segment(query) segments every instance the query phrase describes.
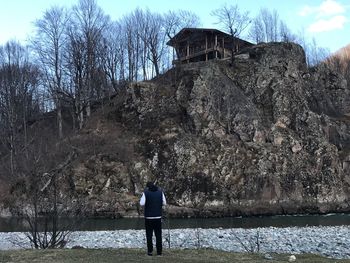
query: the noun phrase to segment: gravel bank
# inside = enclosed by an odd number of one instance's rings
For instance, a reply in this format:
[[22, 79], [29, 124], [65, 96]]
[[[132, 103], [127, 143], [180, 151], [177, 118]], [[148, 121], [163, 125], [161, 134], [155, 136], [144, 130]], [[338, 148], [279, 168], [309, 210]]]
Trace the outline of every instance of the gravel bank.
[[[213, 229], [174, 229], [170, 230], [170, 248], [211, 248], [237, 252], [243, 252], [249, 250], [257, 250], [256, 240], [259, 240], [260, 252], [267, 253], [289, 253], [293, 254], [306, 253], [312, 253], [334, 258], [350, 258], [350, 238], [350, 226], [335, 226], [331, 227], [296, 227], [280, 228], [270, 227], [266, 228], [244, 229], [240, 228], [226, 229], [219, 228]], [[143, 230], [118, 230], [116, 231], [81, 231], [71, 233], [67, 247], [71, 248], [75, 246], [80, 246], [86, 248], [145, 248], [145, 234]], [[31, 248], [24, 233], [15, 232], [13, 233], [8, 233], [0, 232], [0, 250], [12, 249]], [[169, 246], [169, 233], [168, 229], [163, 229], [163, 240], [165, 249]]]

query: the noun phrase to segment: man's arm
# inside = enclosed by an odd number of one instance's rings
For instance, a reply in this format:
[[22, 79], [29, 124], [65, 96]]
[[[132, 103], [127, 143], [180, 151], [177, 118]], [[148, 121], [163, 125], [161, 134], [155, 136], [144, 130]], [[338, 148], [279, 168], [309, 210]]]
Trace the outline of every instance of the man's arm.
[[146, 199], [145, 194], [143, 193], [140, 200], [140, 205], [143, 206], [145, 205]]

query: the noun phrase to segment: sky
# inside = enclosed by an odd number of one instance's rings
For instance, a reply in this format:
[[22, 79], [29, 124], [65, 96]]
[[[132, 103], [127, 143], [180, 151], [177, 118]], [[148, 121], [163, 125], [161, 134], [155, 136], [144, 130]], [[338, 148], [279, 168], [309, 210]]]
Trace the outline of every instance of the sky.
[[[235, 0], [150, 0], [96, 0], [97, 3], [112, 20], [116, 20], [138, 8], [148, 8], [152, 11], [161, 13], [165, 13], [169, 10], [177, 10], [182, 9], [191, 11], [197, 14], [200, 18], [202, 22], [202, 26], [208, 28], [220, 28], [215, 18], [210, 15], [211, 11], [219, 8], [226, 3], [229, 4], [238, 5], [241, 11], [248, 11], [251, 17], [255, 17], [261, 8], [266, 8], [272, 11], [274, 9], [278, 12], [280, 19], [284, 20], [289, 27], [295, 34], [302, 35], [306, 40], [310, 42], [314, 39], [318, 47], [328, 48], [330, 52], [334, 52], [350, 43], [350, 0]], [[0, 0], [0, 46], [11, 40], [17, 40], [24, 44], [30, 35], [32, 35], [34, 28], [33, 23], [36, 19], [40, 19], [46, 10], [55, 5], [68, 7], [69, 8], [78, 3], [78, 0]]]

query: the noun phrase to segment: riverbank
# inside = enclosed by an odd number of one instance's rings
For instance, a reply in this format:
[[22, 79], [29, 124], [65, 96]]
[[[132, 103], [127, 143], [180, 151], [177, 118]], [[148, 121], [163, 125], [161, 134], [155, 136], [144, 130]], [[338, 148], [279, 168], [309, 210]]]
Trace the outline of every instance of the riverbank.
[[[178, 249], [189, 249], [206, 248], [231, 252], [260, 252], [266, 254], [273, 253], [296, 254], [312, 253], [332, 258], [337, 258], [350, 259], [350, 240], [348, 239], [350, 232], [350, 226], [335, 226], [331, 227], [297, 227], [277, 228], [273, 227], [246, 229], [238, 228], [224, 229], [220, 228], [210, 229], [163, 229], [163, 242], [165, 248]], [[119, 230], [115, 231], [80, 231], [72, 232], [69, 237], [69, 241], [66, 246], [68, 248], [76, 247], [91, 248], [145, 248], [145, 234], [143, 230]], [[14, 232], [10, 233], [0, 233], [0, 250], [6, 250], [12, 249], [31, 248], [24, 233]]]

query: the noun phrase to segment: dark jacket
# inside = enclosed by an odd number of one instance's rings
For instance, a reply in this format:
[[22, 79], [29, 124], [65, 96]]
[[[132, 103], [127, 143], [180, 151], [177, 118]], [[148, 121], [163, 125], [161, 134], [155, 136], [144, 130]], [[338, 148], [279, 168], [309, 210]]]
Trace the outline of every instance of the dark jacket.
[[161, 190], [158, 187], [154, 186], [149, 188], [144, 191], [146, 200], [145, 204], [144, 215], [146, 217], [161, 217], [162, 215], [162, 211], [163, 197], [162, 199], [163, 194]]

